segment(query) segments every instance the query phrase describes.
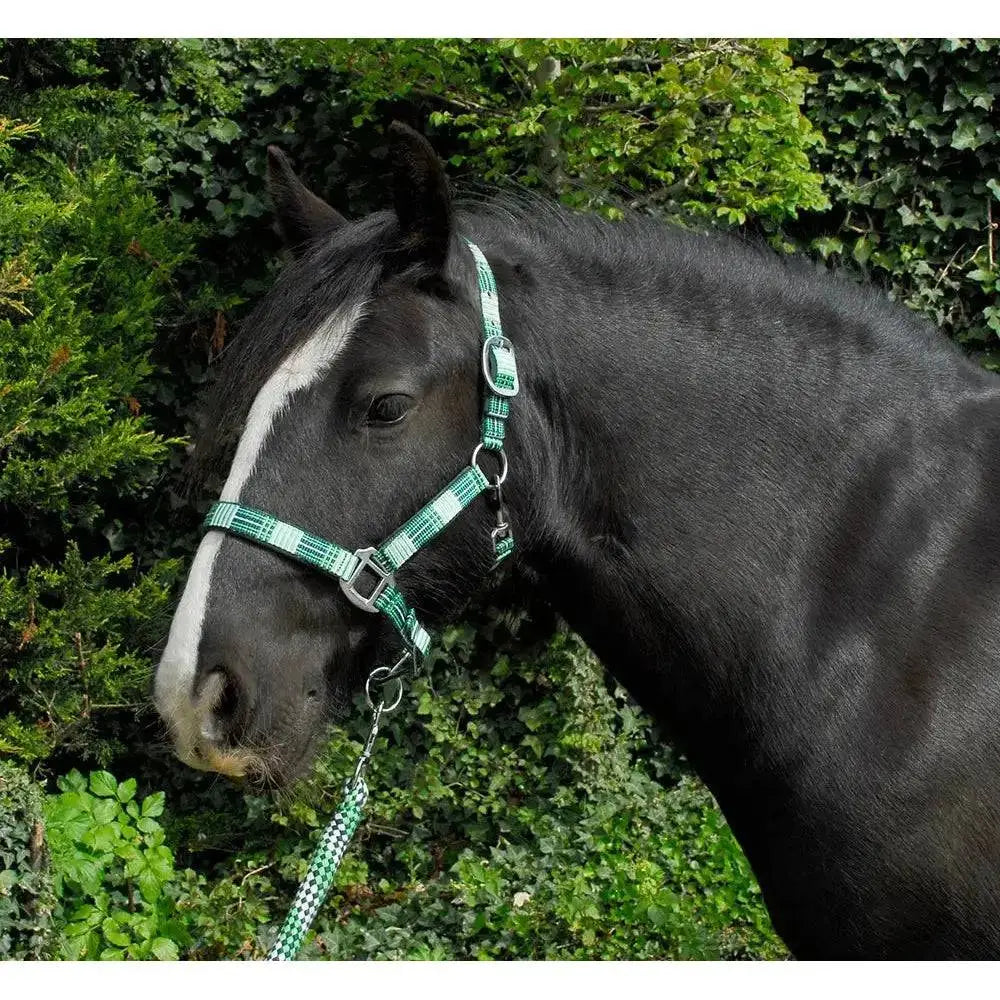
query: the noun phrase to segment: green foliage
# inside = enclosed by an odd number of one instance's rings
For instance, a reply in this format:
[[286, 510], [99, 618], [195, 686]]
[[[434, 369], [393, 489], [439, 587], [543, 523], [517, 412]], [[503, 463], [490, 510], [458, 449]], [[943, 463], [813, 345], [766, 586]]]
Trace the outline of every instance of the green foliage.
[[432, 108], [430, 124], [452, 130], [462, 143], [448, 162], [476, 180], [544, 186], [575, 207], [600, 209], [613, 216], [624, 206], [743, 224], [750, 216], [771, 224], [828, 204], [808, 155], [822, 140], [800, 110], [808, 74], [792, 64], [781, 40], [522, 40], [454, 41], [352, 39], [311, 44], [304, 57], [308, 66], [326, 63], [349, 74], [355, 126], [371, 119], [388, 96], [422, 101]]
[[[131, 554], [109, 555], [124, 547], [122, 519], [140, 520], [143, 503], [152, 499], [173, 439], [156, 432], [142, 412], [152, 370], [150, 353], [166, 301], [178, 295], [170, 277], [192, 248], [180, 225], [163, 220], [153, 199], [118, 164], [108, 160], [76, 173], [43, 149], [32, 154], [27, 142], [46, 128], [10, 129], [0, 142], [8, 170], [0, 190], [0, 474], [0, 751], [37, 761], [61, 745], [78, 751], [93, 739], [95, 713], [145, 699], [149, 665], [145, 653], [162, 625], [178, 565], [166, 560], [139, 577]], [[106, 757], [115, 744], [109, 740], [90, 744], [89, 753]]]
[[43, 835], [42, 792], [23, 771], [6, 761], [0, 759], [0, 959], [46, 959], [51, 957], [55, 900]]
[[997, 224], [1000, 220], [1000, 140], [996, 102], [1000, 87], [1000, 42], [993, 40], [843, 40], [797, 42], [798, 58], [817, 74], [817, 81], [808, 93], [805, 111], [829, 142], [815, 162], [825, 173], [834, 210], [807, 230], [823, 227], [823, 237], [812, 236], [812, 247], [827, 259], [849, 260], [877, 280], [884, 281], [899, 300], [923, 313], [970, 349], [984, 352], [987, 367], [1000, 367], [1000, 308], [997, 303], [998, 253]]
[[163, 792], [147, 796], [140, 802], [136, 797], [137, 782], [133, 779], [118, 783], [108, 771], [91, 772], [88, 780], [75, 770], [59, 780], [60, 794], [48, 798], [45, 811], [55, 890], [60, 905], [59, 946], [61, 957], [70, 959], [95, 958], [110, 960], [129, 958], [170, 960], [178, 958], [178, 946], [189, 940], [182, 923], [176, 918], [170, 891], [175, 880], [173, 852], [164, 844], [164, 831], [157, 819], [165, 809]]
[[[23, 576], [0, 576], [0, 647], [6, 668], [0, 682], [0, 692], [11, 693], [8, 712], [0, 718], [0, 751], [29, 760], [42, 760], [58, 747], [86, 753], [90, 758], [107, 758], [118, 746], [100, 726], [99, 718], [111, 708], [142, 708], [149, 679], [148, 648], [156, 643], [161, 631], [178, 565], [164, 560], [136, 580], [130, 580], [131, 556], [114, 559], [107, 555], [84, 560], [77, 545], [71, 541], [59, 566], [31, 565]], [[102, 736], [102, 744], [93, 745], [95, 731]]]
[[134, 180], [110, 164], [81, 178], [65, 170], [55, 191], [39, 190], [14, 174], [0, 191], [0, 244], [6, 261], [16, 261], [22, 277], [22, 292], [16, 307], [0, 320], [0, 392], [2, 396], [0, 443], [6, 457], [0, 475], [0, 502], [28, 512], [61, 514], [65, 524], [91, 526], [100, 512], [94, 495], [101, 481], [114, 480], [116, 490], [134, 492], [151, 482], [153, 469], [165, 458], [167, 442], [147, 429], [137, 397], [151, 372], [148, 354], [155, 332], [153, 319], [169, 286], [169, 274], [190, 247], [178, 241], [174, 229], [157, 220], [155, 205]]

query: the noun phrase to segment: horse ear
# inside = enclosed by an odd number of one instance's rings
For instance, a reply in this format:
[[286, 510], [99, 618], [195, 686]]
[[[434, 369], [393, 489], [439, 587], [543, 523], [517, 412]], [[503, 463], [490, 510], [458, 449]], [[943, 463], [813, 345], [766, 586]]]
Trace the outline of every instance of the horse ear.
[[452, 227], [452, 210], [447, 178], [442, 163], [425, 137], [399, 121], [393, 121], [389, 128], [389, 144], [393, 170], [394, 205], [404, 240], [404, 252], [429, 265], [437, 272], [443, 271], [449, 247]]
[[297, 257], [309, 242], [343, 225], [346, 221], [344, 217], [306, 187], [295, 173], [286, 157], [278, 147], [268, 145], [268, 188], [276, 213], [278, 228], [286, 247]]

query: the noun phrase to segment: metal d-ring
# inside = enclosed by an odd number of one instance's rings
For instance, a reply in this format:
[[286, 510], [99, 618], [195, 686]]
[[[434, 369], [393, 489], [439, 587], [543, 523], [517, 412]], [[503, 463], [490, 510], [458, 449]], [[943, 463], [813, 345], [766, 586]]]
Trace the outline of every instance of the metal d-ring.
[[401, 677], [393, 674], [395, 667], [380, 666], [373, 669], [366, 680], [365, 689], [366, 698], [370, 708], [376, 709], [376, 703], [372, 695], [371, 688], [373, 682], [383, 686], [383, 694], [388, 685], [395, 681], [396, 689], [394, 698], [388, 699], [384, 696], [379, 699], [380, 714], [388, 714], [395, 710], [401, 702], [403, 694], [403, 685]]
[[[489, 453], [499, 458], [501, 466], [499, 475], [495, 477], [495, 482], [498, 487], [505, 482], [508, 472], [508, 462], [504, 449], [490, 449]], [[483, 474], [488, 480], [489, 478], [486, 474], [479, 466], [477, 461], [480, 453], [484, 447], [483, 442], [479, 442], [474, 449], [470, 460], [470, 464]]]

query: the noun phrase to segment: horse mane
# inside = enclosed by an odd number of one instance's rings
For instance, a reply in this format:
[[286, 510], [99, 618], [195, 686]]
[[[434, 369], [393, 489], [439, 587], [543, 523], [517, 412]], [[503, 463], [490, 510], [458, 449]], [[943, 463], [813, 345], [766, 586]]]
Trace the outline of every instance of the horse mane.
[[460, 202], [464, 215], [477, 232], [488, 232], [501, 242], [535, 247], [543, 256], [559, 266], [612, 268], [622, 281], [633, 281], [646, 293], [665, 274], [685, 273], [700, 285], [711, 286], [728, 295], [732, 304], [766, 297], [769, 310], [781, 304], [800, 309], [819, 306], [841, 317], [878, 328], [907, 326], [903, 345], [922, 353], [937, 348], [954, 354], [954, 347], [930, 321], [893, 301], [887, 289], [861, 275], [848, 265], [830, 266], [800, 253], [779, 253], [760, 235], [708, 227], [704, 220], [688, 215], [666, 218], [633, 210], [624, 210], [621, 218], [611, 221], [596, 213], [572, 210], [538, 193], [520, 188], [501, 191], [486, 199]]

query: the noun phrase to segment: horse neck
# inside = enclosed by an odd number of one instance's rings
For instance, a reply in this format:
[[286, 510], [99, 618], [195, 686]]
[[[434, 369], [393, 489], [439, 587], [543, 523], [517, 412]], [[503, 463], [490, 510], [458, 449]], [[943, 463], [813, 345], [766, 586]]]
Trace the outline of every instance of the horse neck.
[[[746, 750], [747, 733], [782, 722], [780, 715], [798, 702], [809, 679], [799, 658], [803, 621], [816, 614], [833, 580], [803, 578], [826, 553], [827, 538], [815, 529], [828, 515], [832, 499], [866, 450], [892, 440], [918, 391], [932, 400], [982, 390], [982, 376], [901, 310], [849, 286], [830, 289], [804, 273], [787, 276], [764, 256], [721, 247], [731, 260], [671, 260], [668, 243], [661, 258], [611, 264], [581, 255], [510, 246], [498, 271], [503, 321], [518, 346], [523, 392], [511, 422], [511, 494], [523, 563], [549, 600], [647, 710], [671, 726], [682, 742], [714, 754], [734, 745]], [[916, 336], [921, 350], [899, 359], [899, 338]]]

